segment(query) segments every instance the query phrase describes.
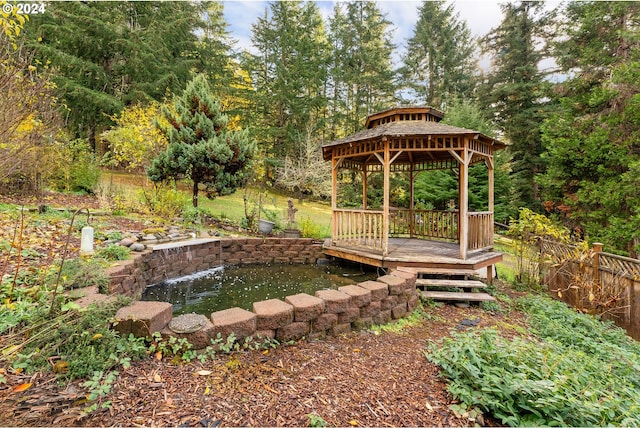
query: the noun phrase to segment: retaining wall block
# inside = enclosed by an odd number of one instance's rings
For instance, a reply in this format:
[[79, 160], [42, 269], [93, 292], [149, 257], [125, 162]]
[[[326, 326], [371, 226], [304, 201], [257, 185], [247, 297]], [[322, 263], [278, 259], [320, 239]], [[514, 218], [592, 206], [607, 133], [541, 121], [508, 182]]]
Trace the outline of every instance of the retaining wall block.
[[352, 297], [351, 301], [354, 306], [360, 307], [368, 305], [371, 301], [371, 291], [367, 289], [360, 287], [357, 285], [339, 286], [338, 290]]
[[338, 315], [331, 313], [326, 313], [319, 316], [312, 321], [312, 331], [325, 331], [331, 329], [334, 325], [338, 323]]
[[302, 338], [307, 335], [310, 331], [310, 322], [294, 322], [276, 330], [276, 340], [283, 342], [294, 340], [298, 340]]
[[373, 316], [373, 320], [374, 324], [379, 325], [383, 325], [389, 323], [392, 319], [392, 317], [391, 310], [383, 310], [377, 315]]
[[351, 330], [351, 323], [344, 323], [342, 324], [335, 324], [329, 331], [331, 335], [337, 336], [337, 335], [349, 333]]
[[211, 320], [214, 326], [214, 337], [219, 333], [223, 336], [226, 337], [233, 332], [237, 338], [242, 339], [254, 335], [257, 329], [257, 318], [255, 314], [241, 308], [235, 307], [233, 308], [217, 311], [211, 314]]
[[373, 318], [371, 317], [366, 317], [364, 318], [360, 318], [353, 322], [352, 325], [352, 329], [357, 330], [362, 330], [370, 328], [373, 324]]
[[258, 330], [265, 330], [281, 328], [293, 322], [294, 316], [294, 310], [293, 306], [278, 299], [272, 299], [253, 303], [253, 311], [257, 317], [256, 323]]
[[417, 274], [399, 270], [394, 270], [389, 274], [405, 279], [407, 283], [408, 284], [406, 284], [408, 288], [415, 288]]
[[391, 295], [381, 301], [381, 309], [382, 311], [391, 309], [398, 304], [398, 296], [391, 296]]
[[355, 305], [350, 305], [346, 311], [338, 314], [338, 324], [351, 323], [357, 320], [360, 316], [360, 308]]
[[325, 306], [325, 302], [320, 298], [303, 293], [285, 297], [285, 302], [291, 304], [294, 308], [294, 322], [301, 322], [310, 321], [316, 318], [324, 312]]
[[392, 308], [391, 313], [393, 319], [399, 319], [403, 317], [407, 314], [407, 304], [405, 303], [401, 303], [403, 304], [399, 304]]
[[371, 301], [379, 301], [385, 298], [389, 295], [389, 291], [388, 287], [385, 283], [374, 281], [366, 281], [358, 284], [357, 285], [362, 288], [369, 290], [371, 293]]
[[364, 306], [360, 308], [360, 317], [363, 318], [369, 318], [374, 316], [380, 313], [381, 309], [381, 302], [379, 301], [373, 301], [368, 305]]
[[418, 295], [414, 294], [409, 299], [407, 303], [408, 310], [409, 312], [413, 312], [419, 305], [419, 299]]
[[406, 280], [392, 275], [385, 275], [378, 278], [377, 279], [378, 282], [382, 282], [388, 286], [390, 295], [397, 295], [404, 291], [406, 287]]
[[348, 295], [337, 290], [319, 290], [315, 292], [315, 296], [325, 301], [325, 313], [338, 313], [345, 312], [349, 306], [352, 297]]
[[117, 324], [113, 325], [115, 329], [127, 337], [130, 333], [137, 337], [143, 337], [150, 336], [154, 333], [160, 331], [168, 324], [172, 317], [172, 304], [165, 302], [137, 301], [130, 305], [120, 308], [115, 315], [115, 320]]

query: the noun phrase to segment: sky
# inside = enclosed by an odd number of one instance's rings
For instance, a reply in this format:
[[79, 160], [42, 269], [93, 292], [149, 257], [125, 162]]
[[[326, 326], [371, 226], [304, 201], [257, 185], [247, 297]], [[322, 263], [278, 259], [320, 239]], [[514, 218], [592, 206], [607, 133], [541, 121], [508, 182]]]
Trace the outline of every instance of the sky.
[[[224, 12], [232, 37], [238, 41], [236, 48], [251, 50], [251, 25], [255, 23], [258, 16], [263, 16], [268, 5], [268, 1], [248, 0], [231, 0], [224, 2]], [[458, 0], [452, 2], [461, 19], [466, 21], [473, 37], [481, 37], [499, 25], [502, 16], [498, 0]], [[418, 9], [423, 1], [407, 0], [382, 0], [377, 2], [380, 8], [395, 27], [394, 36], [394, 43], [401, 49], [406, 45], [406, 41], [412, 36], [414, 27], [418, 17]], [[325, 19], [329, 17], [336, 1], [316, 1]]]

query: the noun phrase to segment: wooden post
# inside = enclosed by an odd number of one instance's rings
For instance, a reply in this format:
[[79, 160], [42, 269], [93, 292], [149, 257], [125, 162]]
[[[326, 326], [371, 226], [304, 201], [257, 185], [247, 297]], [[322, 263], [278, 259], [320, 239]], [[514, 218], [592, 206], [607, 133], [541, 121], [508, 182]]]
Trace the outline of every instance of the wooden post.
[[411, 162], [410, 169], [410, 238], [413, 238], [415, 234], [415, 223], [414, 202], [414, 184], [415, 176], [413, 168], [415, 166]]
[[331, 223], [332, 229], [332, 246], [335, 242], [335, 238], [337, 235], [337, 229], [336, 214], [335, 212], [337, 208], [337, 172], [338, 166], [336, 158], [335, 159], [335, 152], [332, 156], [332, 197], [331, 195], [332, 209]]
[[487, 160], [488, 176], [488, 211], [492, 213], [494, 212], [494, 162], [492, 157]]
[[363, 210], [367, 210], [367, 177], [366, 164], [365, 166], [364, 164], [362, 173], [363, 175], [362, 179], [363, 179], [362, 187], [363, 201], [362, 206], [363, 204]]
[[468, 161], [469, 155], [467, 147], [468, 147], [468, 140], [465, 139], [465, 147], [462, 152], [462, 163], [460, 163], [459, 186], [459, 231], [460, 253], [461, 259], [465, 260], [467, 256], [468, 238]]
[[383, 137], [384, 148], [383, 167], [384, 171], [383, 198], [383, 243], [382, 241], [383, 256], [388, 256], [388, 251], [389, 227], [390, 227], [389, 216], [390, 209], [389, 205], [390, 201], [390, 157], [389, 142], [387, 138]]
[[603, 250], [603, 243], [594, 243], [592, 248], [593, 254], [593, 276], [594, 284], [599, 290], [601, 283], [600, 285], [599, 264], [599, 255]]

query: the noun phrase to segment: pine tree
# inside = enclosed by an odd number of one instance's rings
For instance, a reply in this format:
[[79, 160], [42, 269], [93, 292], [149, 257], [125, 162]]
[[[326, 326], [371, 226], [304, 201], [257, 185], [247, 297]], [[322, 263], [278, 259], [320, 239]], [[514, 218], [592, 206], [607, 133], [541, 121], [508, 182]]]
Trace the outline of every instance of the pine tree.
[[163, 113], [171, 125], [163, 129], [169, 143], [167, 150], [154, 159], [146, 174], [154, 183], [171, 179], [175, 180], [186, 177], [193, 182], [192, 198], [194, 207], [198, 207], [198, 192], [201, 184], [205, 186], [208, 198], [231, 193], [245, 180], [245, 170], [255, 152], [255, 142], [249, 138], [246, 131], [227, 130], [228, 118], [220, 109], [220, 101], [213, 97], [206, 79], [203, 75], [197, 75], [187, 86], [182, 95], [175, 100], [173, 110], [163, 107]]
[[401, 72], [404, 85], [412, 92], [411, 96], [420, 102], [438, 108], [443, 108], [447, 99], [470, 96], [473, 86], [473, 75], [475, 68], [473, 57], [475, 44], [465, 21], [461, 21], [452, 4], [446, 6], [444, 0], [424, 1], [419, 10], [419, 16], [413, 35], [409, 40], [406, 54]]
[[252, 42], [259, 53], [251, 58], [248, 64], [256, 90], [254, 102], [260, 118], [256, 128], [258, 138], [263, 144], [263, 150], [270, 158], [281, 158], [296, 151], [296, 144], [305, 135], [305, 131], [309, 125], [315, 130], [321, 128], [323, 113], [326, 106], [324, 91], [326, 76], [327, 50], [328, 46], [323, 21], [318, 8], [313, 2], [287, 1], [271, 3], [263, 17], [259, 18], [252, 28]]
[[392, 52], [395, 47], [392, 42], [390, 29], [391, 25], [374, 2], [350, 2], [336, 4], [330, 22], [330, 39], [333, 46], [333, 55], [330, 68], [329, 84], [331, 93], [331, 139], [349, 134], [361, 129], [367, 116], [375, 112], [391, 106], [395, 99], [394, 95], [396, 87], [392, 65]]
[[523, 1], [518, 3], [506, 3], [501, 6], [504, 16], [499, 26], [493, 30], [483, 41], [485, 49], [493, 58], [493, 67], [481, 92], [480, 98], [488, 108], [494, 110], [496, 122], [504, 131], [512, 161], [512, 178], [516, 198], [520, 205], [536, 210], [540, 210], [540, 193], [534, 177], [544, 170], [544, 164], [540, 156], [542, 150], [540, 126], [547, 114], [549, 83], [545, 81], [545, 73], [538, 69], [538, 65], [544, 57], [544, 51], [537, 47], [538, 38], [542, 33], [543, 20], [535, 15], [541, 11], [542, 3]]
[[[177, 2], [126, 2], [53, 2], [47, 5], [47, 13], [33, 16], [25, 31], [38, 53], [40, 63], [50, 63], [57, 71], [54, 81], [57, 85], [57, 93], [67, 110], [64, 114], [69, 129], [78, 136], [88, 137], [95, 149], [96, 136], [112, 123], [110, 118], [116, 116], [125, 106], [152, 100], [160, 101], [169, 93], [176, 93], [184, 88], [193, 71], [206, 71], [206, 65], [199, 60], [204, 45], [199, 43], [196, 30], [204, 25], [200, 12], [205, 3]], [[215, 55], [209, 52], [208, 59]]]
[[557, 61], [569, 78], [557, 85], [553, 93], [562, 107], [543, 124], [543, 140], [548, 167], [546, 172], [540, 179], [548, 209], [560, 215], [569, 227], [583, 229], [592, 240], [597, 239], [613, 248], [634, 254], [638, 253], [638, 231], [640, 227], [640, 142], [640, 41], [637, 36], [640, 20], [640, 4], [632, 2], [575, 2], [569, 4], [559, 25], [558, 38], [554, 45]]

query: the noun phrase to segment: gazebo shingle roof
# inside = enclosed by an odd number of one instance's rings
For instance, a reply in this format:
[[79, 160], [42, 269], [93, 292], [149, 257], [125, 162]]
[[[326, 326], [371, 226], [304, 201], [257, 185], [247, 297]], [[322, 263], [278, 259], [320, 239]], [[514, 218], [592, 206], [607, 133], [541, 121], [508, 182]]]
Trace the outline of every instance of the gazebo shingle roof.
[[[397, 137], [428, 135], [483, 135], [476, 131], [444, 124], [438, 122], [416, 121], [402, 121], [400, 122], [392, 122], [380, 125], [370, 129], [366, 129], [335, 141], [323, 144], [322, 147], [331, 147], [347, 143], [372, 139], [384, 136]], [[485, 136], [486, 139], [491, 139]]]

